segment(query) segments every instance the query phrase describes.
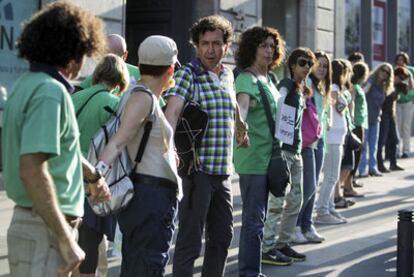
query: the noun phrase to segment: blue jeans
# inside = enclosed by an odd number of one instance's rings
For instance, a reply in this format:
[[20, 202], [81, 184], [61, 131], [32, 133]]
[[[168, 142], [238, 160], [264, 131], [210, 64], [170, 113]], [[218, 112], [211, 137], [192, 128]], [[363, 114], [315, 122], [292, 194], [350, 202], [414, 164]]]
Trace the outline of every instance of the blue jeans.
[[[373, 124], [369, 124], [369, 128], [365, 130], [365, 138], [359, 166], [359, 175], [366, 175], [369, 171], [369, 173], [378, 171], [377, 162], [377, 150], [379, 134], [379, 127], [380, 123], [378, 122]], [[369, 165], [369, 169], [367, 173], [367, 165], [367, 163]], [[367, 157], [367, 153], [369, 153], [369, 162]]]
[[253, 277], [260, 276], [261, 272], [261, 246], [263, 238], [264, 225], [266, 216], [269, 191], [267, 184], [267, 175], [248, 175], [240, 174], [240, 187], [242, 203], [242, 224], [240, 233], [239, 250], [239, 276], [248, 277]]
[[302, 150], [303, 168], [303, 204], [300, 212], [298, 216], [297, 225], [301, 227], [302, 231], [305, 232], [309, 231], [312, 224], [312, 214], [315, 202], [316, 192], [319, 181], [319, 178], [323, 162], [324, 154], [324, 144], [322, 139], [320, 139], [316, 149], [306, 148]]
[[164, 276], [165, 270], [169, 257], [168, 253], [172, 240], [175, 227], [175, 221], [177, 213], [178, 203], [176, 196], [176, 190], [172, 184], [171, 188], [154, 184], [142, 184], [134, 182], [134, 196], [127, 208], [118, 214], [118, 220], [121, 231], [123, 235], [122, 242], [122, 253], [121, 276], [124, 277], [143, 276], [160, 277]]

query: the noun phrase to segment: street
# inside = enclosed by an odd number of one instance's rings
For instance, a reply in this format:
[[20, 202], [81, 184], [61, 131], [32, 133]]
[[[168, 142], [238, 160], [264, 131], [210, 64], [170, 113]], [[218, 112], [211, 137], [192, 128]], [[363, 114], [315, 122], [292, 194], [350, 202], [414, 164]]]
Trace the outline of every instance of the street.
[[[356, 204], [347, 210], [340, 210], [343, 215], [348, 218], [348, 223], [343, 225], [329, 226], [317, 226], [320, 233], [326, 237], [326, 241], [320, 244], [310, 244], [293, 247], [298, 251], [303, 252], [307, 255], [307, 260], [287, 267], [263, 266], [263, 272], [269, 276], [339, 276], [343, 277], [352, 276], [395, 276], [396, 270], [396, 246], [397, 214], [398, 210], [412, 207], [414, 198], [414, 158], [399, 160], [400, 165], [406, 169], [405, 171], [388, 173], [382, 177], [373, 177], [361, 179], [365, 186], [357, 191], [365, 194], [364, 198], [356, 199]], [[2, 190], [0, 194], [0, 276], [8, 276], [6, 233], [10, 221], [13, 205]], [[238, 237], [241, 224], [241, 202], [237, 179], [234, 179], [234, 206], [235, 234], [229, 254], [226, 276], [233, 277], [237, 276]], [[110, 270], [108, 276], [118, 276], [120, 261], [119, 257], [109, 257]], [[196, 276], [200, 276], [202, 260], [201, 258], [196, 261]], [[171, 276], [172, 265], [167, 266], [167, 276]]]

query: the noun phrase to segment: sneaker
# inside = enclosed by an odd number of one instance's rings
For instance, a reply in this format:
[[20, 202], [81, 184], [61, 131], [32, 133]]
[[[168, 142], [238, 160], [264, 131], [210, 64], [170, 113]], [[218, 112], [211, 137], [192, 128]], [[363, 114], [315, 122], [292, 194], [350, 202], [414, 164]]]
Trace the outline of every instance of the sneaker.
[[369, 172], [369, 175], [375, 177], [382, 177], [383, 175], [377, 170], [373, 170]]
[[341, 223], [347, 223], [347, 219], [338, 212], [339, 211], [334, 210], [330, 210], [329, 213], [331, 215], [337, 218], [342, 221], [344, 221]]
[[338, 218], [328, 213], [329, 214], [316, 214], [318, 215], [314, 218], [314, 222], [317, 224], [330, 225], [336, 225], [346, 223], [344, 222]]
[[319, 234], [313, 224], [307, 232], [303, 233], [304, 237], [306, 238], [308, 242], [313, 243], [320, 243], [324, 241], [326, 239], [321, 235]]
[[298, 262], [305, 261], [306, 259], [306, 255], [302, 254], [297, 252], [288, 245], [287, 245], [280, 249], [278, 249], [278, 250], [287, 257], [292, 259], [294, 262]]
[[300, 226], [296, 226], [295, 228], [295, 232], [292, 234], [292, 238], [291, 241], [296, 244], [304, 244], [308, 242], [308, 241], [304, 236], [302, 230]]
[[293, 262], [294, 261], [290, 258], [286, 256], [278, 250], [276, 249], [272, 249], [267, 252], [266, 253], [262, 252], [262, 264], [265, 264], [279, 266], [288, 266], [292, 264]]
[[353, 181], [353, 186], [356, 188], [362, 188], [363, 187], [363, 183], [361, 181], [357, 180], [354, 178]]
[[407, 153], [403, 153], [400, 158], [403, 159], [405, 159], [409, 157]]

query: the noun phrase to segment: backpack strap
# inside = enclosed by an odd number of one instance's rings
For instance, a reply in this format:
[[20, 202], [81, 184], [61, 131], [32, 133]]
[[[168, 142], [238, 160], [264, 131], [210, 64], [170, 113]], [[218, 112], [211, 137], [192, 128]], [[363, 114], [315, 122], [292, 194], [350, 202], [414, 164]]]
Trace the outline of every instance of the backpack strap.
[[99, 90], [92, 94], [84, 103], [78, 110], [76, 113], [76, 118], [78, 118], [81, 113], [91, 99], [98, 94], [102, 92], [103, 92], [107, 91], [105, 90], [101, 89], [103, 90]]
[[141, 162], [149, 137], [152, 127], [153, 123], [153, 119], [155, 111], [155, 106], [153, 93], [148, 89], [144, 86], [138, 85], [132, 89], [131, 93], [142, 92], [148, 94], [151, 98], [152, 102], [151, 107], [151, 109], [146, 119], [145, 120], [144, 129], [144, 133], [143, 135], [139, 146], [137, 152], [135, 159], [134, 158], [135, 164], [133, 170], [134, 173], [139, 162]]

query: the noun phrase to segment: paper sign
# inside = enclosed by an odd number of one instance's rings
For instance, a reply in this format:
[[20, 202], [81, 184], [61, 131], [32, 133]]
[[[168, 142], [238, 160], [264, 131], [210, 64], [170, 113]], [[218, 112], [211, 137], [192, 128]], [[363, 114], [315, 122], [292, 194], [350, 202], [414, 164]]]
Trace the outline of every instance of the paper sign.
[[285, 104], [282, 104], [281, 109], [280, 119], [277, 130], [276, 131], [276, 137], [282, 142], [286, 144], [293, 145], [294, 138], [295, 116], [296, 112], [296, 108], [293, 107]]

